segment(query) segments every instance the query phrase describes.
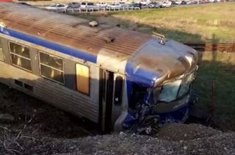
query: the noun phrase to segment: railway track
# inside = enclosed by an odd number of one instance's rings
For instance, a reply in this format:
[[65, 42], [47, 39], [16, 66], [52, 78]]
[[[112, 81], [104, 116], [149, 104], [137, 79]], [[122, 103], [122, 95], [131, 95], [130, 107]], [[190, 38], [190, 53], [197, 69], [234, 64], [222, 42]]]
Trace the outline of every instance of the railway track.
[[195, 49], [200, 52], [226, 52], [230, 53], [235, 52], [235, 43], [184, 43], [184, 44], [189, 46]]

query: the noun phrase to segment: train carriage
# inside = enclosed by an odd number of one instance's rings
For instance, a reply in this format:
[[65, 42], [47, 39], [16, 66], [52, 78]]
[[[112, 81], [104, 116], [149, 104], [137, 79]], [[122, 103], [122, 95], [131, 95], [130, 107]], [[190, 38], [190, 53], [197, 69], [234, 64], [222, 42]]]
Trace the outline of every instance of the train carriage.
[[50, 12], [27, 6], [24, 6], [12, 3], [0, 3], [0, 82], [4, 83], [25, 93], [45, 101], [53, 105], [80, 117], [84, 117], [100, 125], [103, 131], [119, 130], [128, 129], [137, 124], [145, 118], [154, 117], [158, 118], [160, 123], [185, 121], [188, 115], [191, 89], [190, 87], [195, 75], [197, 68], [198, 55], [194, 49], [172, 40], [165, 40], [145, 34], [103, 24], [96, 26], [91, 26], [87, 20], [61, 14]]

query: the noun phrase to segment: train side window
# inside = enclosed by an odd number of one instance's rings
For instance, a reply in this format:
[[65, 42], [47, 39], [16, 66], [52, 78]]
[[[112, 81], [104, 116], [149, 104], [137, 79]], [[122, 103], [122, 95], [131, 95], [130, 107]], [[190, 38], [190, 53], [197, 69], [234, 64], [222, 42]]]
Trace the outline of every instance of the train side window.
[[10, 52], [12, 63], [13, 64], [20, 67], [30, 71], [32, 70], [31, 65], [30, 52], [29, 48], [13, 43], [10, 43]]
[[79, 64], [76, 64], [76, 87], [78, 91], [84, 94], [89, 95], [90, 93], [90, 68], [87, 66]]
[[121, 76], [117, 76], [115, 82], [115, 89], [114, 96], [115, 94], [114, 99], [115, 106], [116, 105], [120, 105], [122, 101], [122, 97], [123, 85], [123, 78]]
[[0, 39], [0, 61], [4, 61], [3, 47], [2, 45], [1, 38]]
[[23, 87], [23, 82], [22, 82], [18, 80], [13, 81], [15, 82], [15, 84], [21, 87]]
[[24, 88], [28, 90], [33, 91], [33, 86], [32, 86], [28, 84], [24, 83]]
[[40, 63], [41, 75], [44, 77], [57, 82], [64, 83], [64, 77], [63, 64], [63, 60], [60, 58], [56, 56], [51, 55], [44, 53], [40, 53]]

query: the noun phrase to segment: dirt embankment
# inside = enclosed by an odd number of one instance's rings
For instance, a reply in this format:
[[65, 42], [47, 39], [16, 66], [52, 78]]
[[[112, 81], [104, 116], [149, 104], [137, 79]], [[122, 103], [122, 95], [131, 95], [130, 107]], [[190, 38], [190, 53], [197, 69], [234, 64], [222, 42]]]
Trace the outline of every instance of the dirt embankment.
[[[50, 106], [40, 101], [0, 84], [0, 154], [69, 154], [95, 154], [99, 155], [122, 154], [164, 154], [171, 154], [178, 155], [187, 154], [224, 155], [235, 155], [235, 132], [229, 132], [225, 133], [211, 128], [196, 124], [173, 124], [163, 127], [155, 137], [146, 136], [133, 134], [119, 133], [108, 135], [98, 135], [94, 124], [84, 123], [83, 120], [75, 118], [64, 112]], [[84, 126], [84, 124], [89, 124], [88, 126]]]

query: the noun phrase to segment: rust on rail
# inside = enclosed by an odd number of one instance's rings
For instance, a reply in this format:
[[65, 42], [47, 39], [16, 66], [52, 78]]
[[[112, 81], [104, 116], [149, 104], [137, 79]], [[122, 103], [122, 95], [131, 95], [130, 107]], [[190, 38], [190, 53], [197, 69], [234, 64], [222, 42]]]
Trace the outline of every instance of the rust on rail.
[[230, 52], [235, 52], [235, 43], [183, 43], [185, 44], [189, 46], [190, 46], [198, 51], [203, 52], [217, 52], [215, 51], [220, 52], [227, 52], [232, 53]]

